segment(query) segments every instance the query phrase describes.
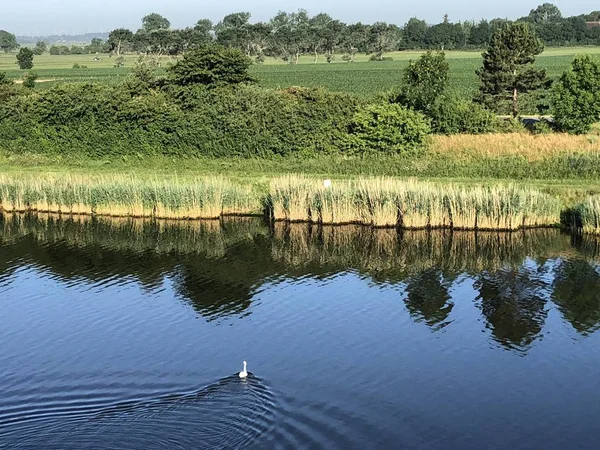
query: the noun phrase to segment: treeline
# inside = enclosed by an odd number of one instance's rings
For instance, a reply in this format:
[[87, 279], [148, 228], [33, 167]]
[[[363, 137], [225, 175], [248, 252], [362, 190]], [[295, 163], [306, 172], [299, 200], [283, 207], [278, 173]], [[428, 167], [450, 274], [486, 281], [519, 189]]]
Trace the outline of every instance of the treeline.
[[[414, 17], [402, 26], [385, 22], [347, 24], [324, 13], [311, 16], [304, 10], [290, 13], [281, 11], [267, 22], [251, 22], [251, 14], [247, 12], [229, 14], [216, 24], [206, 19], [198, 21], [195, 26], [182, 29], [171, 29], [169, 20], [155, 13], [142, 18], [142, 27], [135, 33], [126, 29], [117, 29], [112, 31], [107, 42], [108, 49], [118, 55], [122, 52], [134, 52], [177, 55], [203, 44], [214, 41], [220, 44], [238, 49], [259, 62], [265, 57], [276, 57], [296, 64], [301, 54], [313, 55], [316, 62], [321, 54], [330, 62], [339, 54], [345, 61], [352, 61], [357, 53], [371, 54], [376, 61], [382, 59], [384, 52], [413, 49], [435, 49], [439, 50], [480, 49], [487, 47], [494, 32], [509, 20], [498, 18], [492, 20], [452, 22], [446, 14], [440, 23], [432, 25]], [[600, 11], [573, 17], [563, 17], [561, 12], [554, 4], [544, 3], [516, 22], [529, 22], [544, 44], [554, 46], [583, 45], [600, 45], [600, 26], [596, 22], [600, 20]]]
[[[113, 30], [106, 41], [96, 38], [87, 46], [53, 46], [48, 49], [46, 43], [38, 42], [35, 51], [40, 54], [48, 50], [53, 54], [114, 53], [118, 58], [123, 52], [159, 55], [178, 55], [204, 44], [215, 41], [220, 44], [238, 49], [260, 62], [266, 57], [274, 57], [297, 63], [301, 54], [313, 54], [316, 62], [323, 54], [329, 62], [338, 56], [347, 61], [352, 61], [357, 53], [371, 54], [375, 60], [382, 60], [384, 52], [413, 49], [459, 50], [464, 49], [481, 49], [487, 47], [494, 32], [509, 20], [501, 18], [491, 20], [452, 22], [446, 14], [440, 23], [432, 25], [414, 17], [403, 25], [384, 22], [347, 24], [324, 13], [311, 16], [304, 10], [290, 13], [281, 11], [267, 22], [252, 22], [250, 12], [240, 12], [227, 15], [217, 23], [204, 19], [198, 21], [194, 26], [181, 29], [173, 29], [168, 19], [155, 13], [143, 17], [141, 28], [136, 31], [121, 28]], [[516, 21], [529, 23], [546, 46], [600, 45], [600, 11], [564, 18], [559, 8], [547, 2]], [[4, 31], [0, 31], [0, 48], [7, 52], [18, 48], [16, 37]]]

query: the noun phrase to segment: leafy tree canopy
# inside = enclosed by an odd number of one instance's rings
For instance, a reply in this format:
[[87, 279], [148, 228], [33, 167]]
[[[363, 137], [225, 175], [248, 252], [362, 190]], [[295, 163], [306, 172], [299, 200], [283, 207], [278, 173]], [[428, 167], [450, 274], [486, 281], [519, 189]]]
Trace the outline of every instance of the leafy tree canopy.
[[0, 30], [0, 49], [7, 53], [18, 48], [19, 46], [15, 35], [8, 32], [4, 30]]

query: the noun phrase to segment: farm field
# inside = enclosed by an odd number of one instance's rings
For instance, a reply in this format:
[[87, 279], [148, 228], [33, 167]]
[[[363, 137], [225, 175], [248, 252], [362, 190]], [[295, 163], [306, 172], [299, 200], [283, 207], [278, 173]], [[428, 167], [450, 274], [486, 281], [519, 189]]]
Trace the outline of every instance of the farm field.
[[[369, 62], [367, 55], [357, 55], [356, 62], [351, 64], [342, 62], [339, 55], [337, 61], [327, 64], [322, 56], [316, 65], [312, 56], [307, 55], [302, 57], [299, 65], [291, 65], [279, 60], [269, 59], [262, 65], [252, 65], [251, 72], [264, 87], [283, 88], [291, 86], [322, 87], [332, 91], [345, 92], [367, 98], [394, 87], [402, 71], [411, 59], [417, 59], [421, 52], [410, 51], [386, 54], [394, 61], [376, 62]], [[98, 55], [102, 61], [93, 61], [94, 55], [69, 55], [59, 56], [43, 55], [36, 57], [34, 70], [42, 80], [53, 80], [41, 84], [44, 88], [63, 81], [100, 81], [104, 83], [117, 83], [128, 74], [137, 58], [132, 55], [126, 57], [125, 68], [113, 68], [113, 59], [106, 55]], [[478, 82], [475, 70], [481, 66], [481, 52], [449, 51], [447, 56], [451, 69], [450, 89], [455, 94], [461, 96], [472, 96], [477, 89]], [[538, 59], [538, 65], [547, 69], [549, 76], [553, 78], [561, 74], [568, 66], [575, 55], [585, 53], [600, 55], [600, 47], [548, 48]], [[23, 73], [16, 68], [14, 54], [1, 54], [0, 59], [0, 70], [13, 79], [20, 79]], [[165, 65], [176, 60], [165, 56], [162, 61]], [[73, 69], [73, 64], [86, 65], [87, 69]]]

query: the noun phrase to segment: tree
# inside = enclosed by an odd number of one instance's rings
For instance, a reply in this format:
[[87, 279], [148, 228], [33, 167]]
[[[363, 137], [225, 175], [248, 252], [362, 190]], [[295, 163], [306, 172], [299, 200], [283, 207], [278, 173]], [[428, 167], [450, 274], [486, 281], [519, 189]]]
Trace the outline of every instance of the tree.
[[471, 29], [468, 40], [468, 44], [477, 47], [481, 48], [488, 45], [491, 35], [491, 27], [489, 21], [483, 20], [478, 23], [474, 25]]
[[376, 60], [383, 60], [383, 56], [384, 52], [396, 50], [399, 48], [401, 37], [401, 31], [397, 26], [383, 22], [377, 22], [370, 26], [367, 33], [366, 50], [367, 53], [372, 53]]
[[271, 35], [272, 49], [274, 53], [297, 64], [300, 56], [308, 47], [309, 25], [309, 18], [308, 13], [304, 10], [299, 10], [298, 12], [288, 13], [281, 11], [274, 17], [271, 20], [270, 24], [273, 30]]
[[174, 85], [183, 86], [198, 84], [214, 87], [226, 85], [232, 85], [255, 81], [247, 72], [252, 63], [250, 59], [239, 50], [215, 44], [202, 46], [185, 54], [181, 60], [167, 69], [169, 82]]
[[403, 84], [399, 94], [393, 99], [393, 103], [400, 103], [413, 109], [426, 113], [434, 106], [436, 99], [442, 95], [447, 87], [449, 76], [449, 65], [445, 58], [445, 54], [442, 52], [433, 53], [429, 51], [416, 61], [410, 61], [409, 65], [403, 74]]
[[87, 48], [88, 51], [93, 54], [96, 53], [102, 53], [106, 51], [107, 52], [108, 51], [107, 46], [107, 45], [102, 39], [98, 38], [93, 38], [90, 44]]
[[85, 51], [83, 47], [74, 45], [70, 47], [70, 54], [75, 55], [81, 55], [85, 53]]
[[142, 20], [142, 30], [149, 33], [154, 31], [163, 30], [168, 30], [171, 24], [169, 20], [157, 13], [152, 13], [145, 16]]
[[544, 3], [536, 8], [531, 10], [527, 18], [527, 20], [533, 23], [537, 24], [553, 22], [559, 22], [562, 18], [562, 14], [559, 8], [553, 4], [549, 3]]
[[589, 132], [591, 125], [600, 120], [600, 61], [588, 55], [581, 55], [574, 59], [569, 69], [554, 83], [551, 98], [555, 121], [559, 128], [572, 133], [581, 134]]
[[33, 51], [28, 48], [24, 47], [20, 49], [20, 50], [16, 57], [17, 59], [17, 63], [21, 70], [29, 70], [33, 68], [33, 63], [34, 55]]
[[447, 15], [446, 15], [443, 22], [428, 28], [425, 40], [426, 43], [429, 48], [441, 50], [459, 48], [464, 46], [466, 38], [462, 24], [453, 24], [449, 22]]
[[112, 51], [119, 57], [124, 46], [129, 45], [133, 43], [133, 32], [127, 29], [123, 28], [118, 28], [109, 33], [108, 41], [107, 41], [111, 52]]
[[47, 51], [48, 49], [47, 44], [43, 41], [38, 41], [36, 44], [36, 45], [33, 50], [34, 54], [37, 56], [41, 55]]
[[535, 90], [541, 87], [546, 77], [546, 70], [539, 70], [534, 67], [535, 57], [543, 52], [544, 46], [527, 23], [507, 23], [493, 33], [488, 49], [483, 55], [483, 67], [476, 72], [481, 81], [480, 92], [480, 100], [485, 104], [498, 107], [503, 102], [510, 101], [513, 118], [519, 115], [519, 95]]
[[414, 49], [421, 48], [425, 47], [425, 38], [427, 33], [428, 27], [427, 23], [425, 21], [415, 18], [411, 18], [405, 25], [403, 30], [405, 47], [410, 49]]
[[235, 48], [245, 52], [250, 57], [250, 28], [251, 26], [249, 22], [251, 15], [249, 12], [239, 12], [225, 16], [222, 21], [217, 24], [214, 28], [216, 33], [218, 43], [227, 46]]
[[0, 49], [7, 53], [18, 48], [19, 46], [15, 35], [8, 32], [4, 30], [0, 30]]
[[342, 39], [342, 45], [347, 53], [348, 62], [353, 62], [357, 52], [367, 52], [367, 45], [369, 26], [358, 22], [360, 23], [353, 24], [346, 26]]

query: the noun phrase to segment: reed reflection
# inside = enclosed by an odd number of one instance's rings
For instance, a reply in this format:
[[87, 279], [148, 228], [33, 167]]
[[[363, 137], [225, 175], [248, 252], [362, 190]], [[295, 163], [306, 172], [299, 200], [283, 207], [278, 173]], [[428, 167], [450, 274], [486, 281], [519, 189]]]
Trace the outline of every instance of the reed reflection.
[[485, 233], [434, 231], [401, 232], [356, 226], [275, 225], [271, 228], [260, 219], [232, 219], [206, 222], [188, 221], [113, 220], [84, 217], [13, 215], [0, 216], [0, 280], [11, 277], [16, 268], [26, 265], [35, 267], [66, 283], [76, 284], [84, 281], [100, 285], [115, 277], [133, 279], [146, 289], [160, 288], [169, 277], [176, 295], [190, 303], [206, 321], [252, 313], [252, 304], [265, 282], [277, 279], [321, 278], [353, 272], [375, 283], [391, 285], [400, 290], [407, 311], [415, 322], [425, 323], [434, 332], [453, 325], [451, 317], [459, 298], [453, 298], [452, 289], [459, 278], [471, 278], [477, 300], [474, 305], [485, 320], [492, 339], [508, 349], [524, 352], [542, 335], [549, 309], [556, 307], [579, 334], [588, 335], [600, 328], [600, 275], [597, 241], [577, 241], [557, 230], [533, 230], [510, 233]]

